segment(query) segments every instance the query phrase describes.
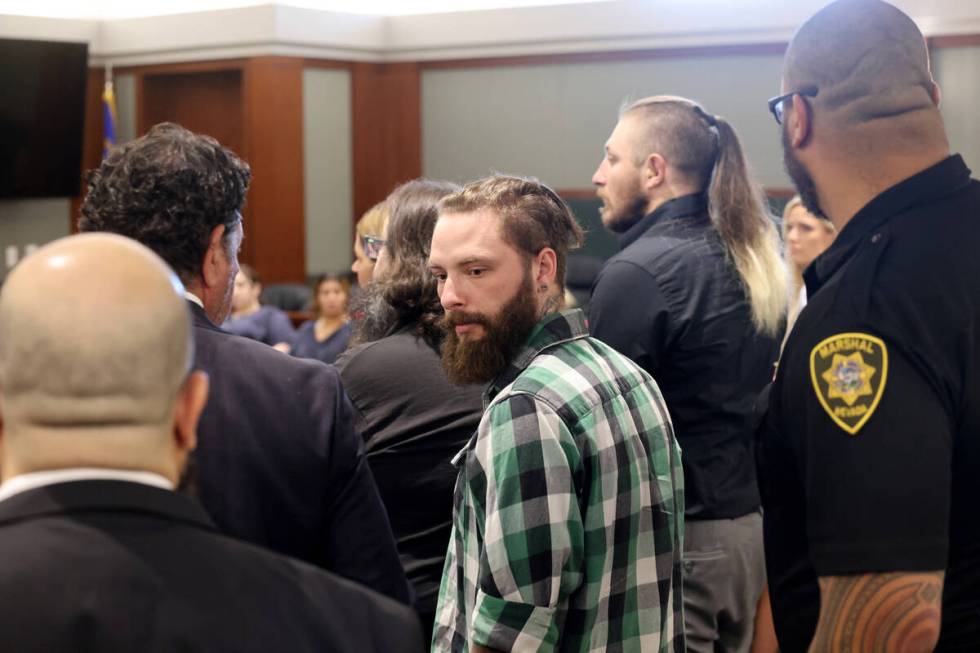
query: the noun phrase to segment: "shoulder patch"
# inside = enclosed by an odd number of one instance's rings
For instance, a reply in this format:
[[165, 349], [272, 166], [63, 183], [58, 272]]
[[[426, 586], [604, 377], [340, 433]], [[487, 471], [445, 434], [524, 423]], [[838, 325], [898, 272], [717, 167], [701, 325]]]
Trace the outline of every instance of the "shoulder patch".
[[879, 404], [887, 381], [888, 363], [887, 349], [882, 339], [863, 333], [841, 333], [823, 340], [812, 349], [810, 356], [810, 372], [814, 390], [821, 405], [835, 423], [851, 435], [856, 435], [869, 419]]

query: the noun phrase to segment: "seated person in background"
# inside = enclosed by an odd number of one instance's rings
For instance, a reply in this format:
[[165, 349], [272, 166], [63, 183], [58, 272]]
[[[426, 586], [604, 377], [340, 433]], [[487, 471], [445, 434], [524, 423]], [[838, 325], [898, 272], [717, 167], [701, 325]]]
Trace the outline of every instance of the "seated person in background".
[[200, 500], [223, 532], [323, 567], [404, 602], [410, 602], [410, 590], [401, 567], [387, 516], [366, 461], [361, 440], [354, 428], [354, 411], [345, 395], [337, 371], [321, 362], [284, 356], [264, 344], [225, 332], [216, 326], [227, 318], [244, 230], [240, 212], [250, 180], [250, 167], [211, 137], [196, 134], [169, 122], [153, 126], [146, 135], [115, 148], [89, 176], [79, 230], [116, 232], [148, 245], [171, 265], [183, 283], [195, 334], [195, 365], [211, 378], [211, 398], [200, 419], [200, 444], [194, 455], [194, 479]]
[[371, 282], [375, 265], [380, 249], [383, 244], [382, 236], [388, 215], [388, 211], [384, 202], [380, 202], [367, 211], [356, 224], [353, 248], [355, 259], [351, 267], [357, 278], [358, 287], [362, 288]]
[[807, 302], [806, 290], [803, 281], [802, 273], [816, 258], [832, 244], [836, 236], [835, 226], [828, 219], [815, 216], [803, 206], [801, 198], [798, 194], [792, 198], [784, 208], [782, 229], [786, 248], [786, 256], [791, 276], [786, 333], [787, 338], [797, 317]]
[[431, 237], [437, 215], [437, 201], [458, 188], [447, 182], [416, 180], [400, 186], [388, 199], [390, 213], [386, 244], [379, 259], [374, 280], [359, 297], [363, 318], [356, 323], [356, 339], [361, 342], [341, 356], [337, 363], [350, 398], [362, 416], [369, 463], [376, 478], [396, 536], [403, 567], [416, 592], [416, 604], [424, 630], [432, 629], [437, 595], [451, 529], [452, 500], [456, 471], [450, 461], [477, 428], [482, 410], [480, 386], [452, 386], [441, 368], [439, 349], [444, 336], [436, 324], [443, 314], [436, 290], [436, 281], [426, 268]]
[[228, 319], [220, 326], [231, 333], [259, 341], [288, 353], [294, 336], [292, 324], [285, 312], [273, 306], [260, 304], [262, 285], [260, 274], [248, 264], [240, 264], [240, 269], [235, 279], [232, 301], [232, 311]]
[[351, 333], [347, 320], [347, 308], [350, 286], [348, 279], [338, 274], [326, 274], [319, 276], [314, 285], [314, 299], [317, 318], [303, 323], [295, 333], [290, 353], [298, 358], [311, 358], [330, 364], [347, 348]]
[[[0, 590], [7, 599], [0, 610], [6, 650], [60, 652], [281, 651], [422, 651], [422, 639], [416, 619], [408, 607], [319, 569], [220, 534], [197, 501], [173, 491], [196, 444], [196, 426], [208, 394], [208, 376], [191, 368], [193, 345], [182, 285], [162, 260], [137, 242], [107, 233], [62, 238], [27, 258], [11, 273], [0, 297], [0, 376], [3, 381], [0, 506]], [[133, 310], [132, 297], [140, 297], [139, 310]]]

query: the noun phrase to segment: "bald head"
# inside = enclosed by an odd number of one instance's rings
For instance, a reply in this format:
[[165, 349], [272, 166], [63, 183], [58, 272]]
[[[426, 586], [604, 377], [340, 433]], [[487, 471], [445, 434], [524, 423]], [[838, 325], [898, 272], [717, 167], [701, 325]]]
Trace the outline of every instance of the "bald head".
[[0, 385], [3, 389], [5, 422], [10, 426], [22, 423], [57, 426], [113, 424], [154, 423], [167, 419], [175, 393], [188, 369], [189, 323], [178, 280], [158, 256], [134, 241], [110, 234], [86, 234], [58, 240], [24, 260], [9, 276], [0, 295]]
[[896, 124], [904, 119], [917, 117], [942, 127], [934, 97], [934, 83], [930, 74], [928, 54], [923, 36], [912, 20], [897, 8], [880, 0], [839, 0], [828, 5], [808, 20], [798, 31], [791, 42], [784, 61], [783, 76], [784, 93], [812, 85], [818, 88], [818, 96], [812, 100], [817, 113], [823, 112], [827, 124], [840, 131], [852, 130], [863, 126]]
[[[91, 432], [91, 436], [76, 438], [80, 449], [109, 432], [154, 433], [164, 440], [173, 433], [175, 403], [191, 362], [189, 320], [180, 282], [161, 259], [145, 247], [127, 238], [109, 234], [85, 234], [57, 240], [24, 260], [8, 277], [0, 296], [0, 390], [2, 394], [3, 432], [5, 447], [22, 432], [37, 434]], [[95, 449], [85, 456], [86, 464], [99, 464], [101, 454]], [[74, 439], [61, 444], [72, 448]]]

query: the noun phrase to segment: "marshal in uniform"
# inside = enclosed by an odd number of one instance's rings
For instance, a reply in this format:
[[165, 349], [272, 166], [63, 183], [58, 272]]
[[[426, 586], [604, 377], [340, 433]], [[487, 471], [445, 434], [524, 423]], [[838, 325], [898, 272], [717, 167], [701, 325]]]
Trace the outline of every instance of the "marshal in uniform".
[[805, 279], [810, 300], [789, 338], [772, 392], [762, 468], [767, 560], [781, 650], [804, 651], [816, 627], [819, 599], [816, 575], [946, 569], [942, 635], [980, 646], [980, 516], [976, 507], [980, 491], [980, 186], [957, 155], [879, 195], [855, 216], [828, 251], [808, 269]]
[[795, 36], [784, 65], [783, 94], [769, 103], [782, 125], [787, 167], [805, 202], [834, 221], [840, 236], [804, 273], [809, 300], [787, 341], [769, 399], [769, 411], [762, 437], [760, 468], [768, 578], [776, 628], [781, 651], [908, 650], [980, 651], [980, 366], [980, 187], [960, 156], [951, 154], [937, 106], [941, 95], [931, 76], [921, 33], [899, 9], [878, 0], [842, 0], [819, 11]]

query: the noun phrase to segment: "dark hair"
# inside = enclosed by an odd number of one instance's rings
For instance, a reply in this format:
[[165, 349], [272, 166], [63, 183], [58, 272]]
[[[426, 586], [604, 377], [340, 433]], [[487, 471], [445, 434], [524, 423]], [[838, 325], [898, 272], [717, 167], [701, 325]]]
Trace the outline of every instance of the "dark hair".
[[324, 273], [316, 276], [311, 286], [311, 301], [312, 309], [319, 318], [320, 308], [318, 298], [319, 290], [324, 283], [333, 281], [339, 284], [344, 292], [347, 296], [349, 302], [351, 291], [351, 285], [349, 277], [346, 273]]
[[255, 268], [250, 265], [245, 263], [240, 263], [240, 272], [253, 284], [262, 284], [262, 280], [261, 276]]
[[419, 179], [402, 184], [391, 193], [386, 201], [388, 217], [385, 245], [386, 264], [382, 281], [384, 298], [397, 312], [402, 323], [417, 323], [416, 333], [433, 345], [441, 341], [444, 333], [437, 323], [443, 312], [437, 289], [437, 283], [427, 266], [433, 232], [438, 216], [438, 200], [460, 189], [457, 184], [446, 181]]
[[501, 237], [526, 258], [534, 257], [546, 246], [556, 252], [556, 283], [560, 288], [564, 285], [567, 256], [569, 251], [582, 245], [584, 236], [569, 207], [552, 189], [533, 178], [498, 175], [494, 175], [471, 183], [458, 192], [443, 199], [439, 206], [441, 212], [468, 213], [483, 209], [491, 209], [501, 217]]
[[438, 347], [445, 333], [437, 324], [443, 313], [437, 290], [437, 283], [427, 266], [432, 236], [438, 215], [438, 204], [440, 199], [459, 190], [459, 185], [445, 181], [418, 179], [402, 184], [391, 193], [385, 202], [388, 216], [384, 255], [385, 259], [384, 274], [365, 289], [358, 301], [363, 316], [358, 321], [355, 339], [360, 342], [379, 339], [390, 333], [397, 326], [414, 325], [415, 333], [433, 347]]
[[674, 96], [656, 96], [637, 101], [626, 107], [621, 118], [636, 117], [641, 128], [641, 135], [633, 145], [634, 163], [641, 166], [651, 153], [660, 153], [671, 167], [688, 183], [707, 192], [711, 221], [737, 271], [749, 303], [753, 322], [758, 332], [773, 335], [781, 328], [785, 312], [786, 276], [779, 252], [778, 234], [766, 208], [767, 204], [762, 190], [753, 182], [738, 136], [730, 124], [721, 117], [708, 114], [699, 104], [688, 99]]
[[79, 231], [107, 231], [130, 237], [146, 245], [167, 261], [185, 283], [199, 274], [213, 228], [225, 225], [225, 237], [241, 218], [239, 211], [243, 205], [251, 174], [249, 166], [212, 137], [196, 134], [174, 123], [161, 123], [151, 128], [146, 135], [114, 149], [98, 168], [86, 174], [87, 193], [81, 208]]

